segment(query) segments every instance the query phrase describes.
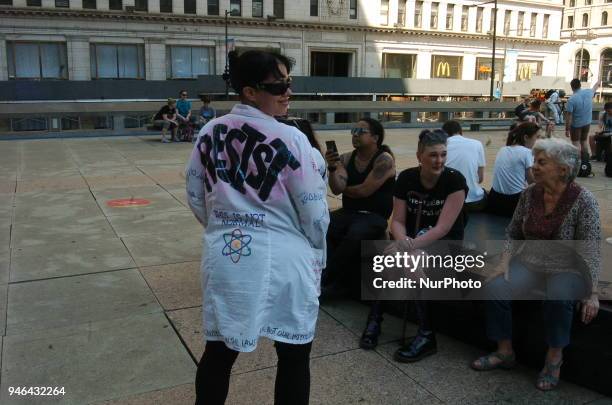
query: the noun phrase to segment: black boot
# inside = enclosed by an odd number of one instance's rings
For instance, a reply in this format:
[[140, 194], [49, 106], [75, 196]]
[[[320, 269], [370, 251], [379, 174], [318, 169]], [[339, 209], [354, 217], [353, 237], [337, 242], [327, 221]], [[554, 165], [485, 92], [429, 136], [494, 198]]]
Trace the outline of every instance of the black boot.
[[394, 355], [394, 359], [399, 362], [406, 363], [418, 361], [437, 352], [437, 344], [435, 336], [433, 333], [423, 334], [419, 331], [417, 335], [410, 339], [407, 345], [397, 350]]
[[367, 321], [366, 327], [361, 337], [359, 344], [362, 349], [366, 350], [370, 350], [375, 348], [378, 344], [378, 338], [381, 332], [381, 324], [383, 320], [383, 317], [370, 314]]

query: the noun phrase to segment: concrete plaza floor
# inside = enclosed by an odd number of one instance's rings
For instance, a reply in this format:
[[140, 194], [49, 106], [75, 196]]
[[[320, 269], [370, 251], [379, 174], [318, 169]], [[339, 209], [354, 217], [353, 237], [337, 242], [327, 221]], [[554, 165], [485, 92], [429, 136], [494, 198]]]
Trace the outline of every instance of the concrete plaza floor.
[[[196, 361], [202, 354], [199, 266], [201, 227], [188, 209], [185, 199], [183, 169], [191, 148], [191, 144], [161, 144], [156, 136], [0, 142], [0, 325], [1, 367], [0, 404], [95, 403], [118, 404], [192, 404]], [[512, 372], [496, 371], [484, 374], [472, 372], [467, 363], [482, 352], [448, 337], [439, 336], [439, 353], [414, 365], [394, 363], [391, 357], [401, 334], [401, 320], [386, 316], [380, 347], [367, 353], [357, 346], [368, 308], [353, 301], [336, 301], [321, 307], [317, 336], [313, 347], [311, 404], [508, 403], [573, 403], [612, 404], [611, 399], [564, 381], [557, 392], [540, 393], [533, 386], [538, 371], [520, 366]], [[261, 338], [257, 352], [241, 355], [233, 370], [228, 404], [272, 404], [276, 357], [271, 342]], [[612, 237], [612, 179], [604, 177], [602, 163], [594, 163], [595, 177], [578, 181], [594, 192], [600, 203], [605, 237]], [[389, 129], [387, 141], [394, 151], [399, 170], [415, 165], [416, 130]], [[487, 167], [485, 185], [489, 189], [494, 158], [506, 135], [501, 131], [467, 133], [486, 144]], [[65, 387], [65, 395], [57, 397], [9, 396], [9, 387]], [[335, 139], [341, 151], [350, 150], [349, 131], [326, 131], [319, 134], [321, 140]], [[150, 205], [135, 207], [116, 207], [108, 204], [112, 199], [149, 199]], [[329, 197], [331, 207], [339, 206], [338, 198]]]

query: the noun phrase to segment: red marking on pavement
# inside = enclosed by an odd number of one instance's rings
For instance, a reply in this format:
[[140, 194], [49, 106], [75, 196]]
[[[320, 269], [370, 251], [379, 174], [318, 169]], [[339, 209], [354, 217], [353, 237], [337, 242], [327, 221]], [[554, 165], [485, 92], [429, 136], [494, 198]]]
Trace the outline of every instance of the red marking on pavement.
[[150, 204], [149, 200], [137, 198], [132, 198], [128, 199], [120, 199], [110, 200], [106, 202], [107, 206], [115, 208], [128, 207], [137, 207], [146, 206]]

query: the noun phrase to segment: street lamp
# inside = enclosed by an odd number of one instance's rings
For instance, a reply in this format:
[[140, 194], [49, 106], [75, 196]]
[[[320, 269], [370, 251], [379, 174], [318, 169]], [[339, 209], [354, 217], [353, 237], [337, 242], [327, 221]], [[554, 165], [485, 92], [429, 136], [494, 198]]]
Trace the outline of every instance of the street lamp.
[[229, 75], [228, 52], [229, 54], [228, 47], [228, 16], [238, 16], [239, 14], [238, 10], [233, 9], [231, 10], [225, 10], [225, 16], [224, 20], [225, 26], [225, 65], [224, 72], [222, 77], [225, 82], [225, 95], [226, 101], [229, 97], [229, 85], [230, 79]]
[[494, 81], [495, 63], [496, 45], [496, 41], [497, 33], [496, 35], [497, 19], [497, 0], [494, 0], [485, 2], [474, 4], [469, 7], [479, 6], [494, 3], [493, 12], [493, 19], [492, 42], [491, 70], [490, 91], [490, 101], [494, 101]]

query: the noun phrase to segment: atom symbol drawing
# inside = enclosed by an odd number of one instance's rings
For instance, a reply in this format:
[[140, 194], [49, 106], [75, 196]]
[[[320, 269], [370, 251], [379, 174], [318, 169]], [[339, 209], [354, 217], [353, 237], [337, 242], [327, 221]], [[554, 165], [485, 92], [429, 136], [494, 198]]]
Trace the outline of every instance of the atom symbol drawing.
[[224, 234], [223, 236], [225, 243], [225, 245], [222, 251], [222, 256], [230, 256], [233, 263], [238, 263], [242, 256], [251, 256], [251, 250], [249, 244], [251, 243], [252, 237], [246, 234], [242, 234], [241, 229], [235, 229], [229, 234]]

